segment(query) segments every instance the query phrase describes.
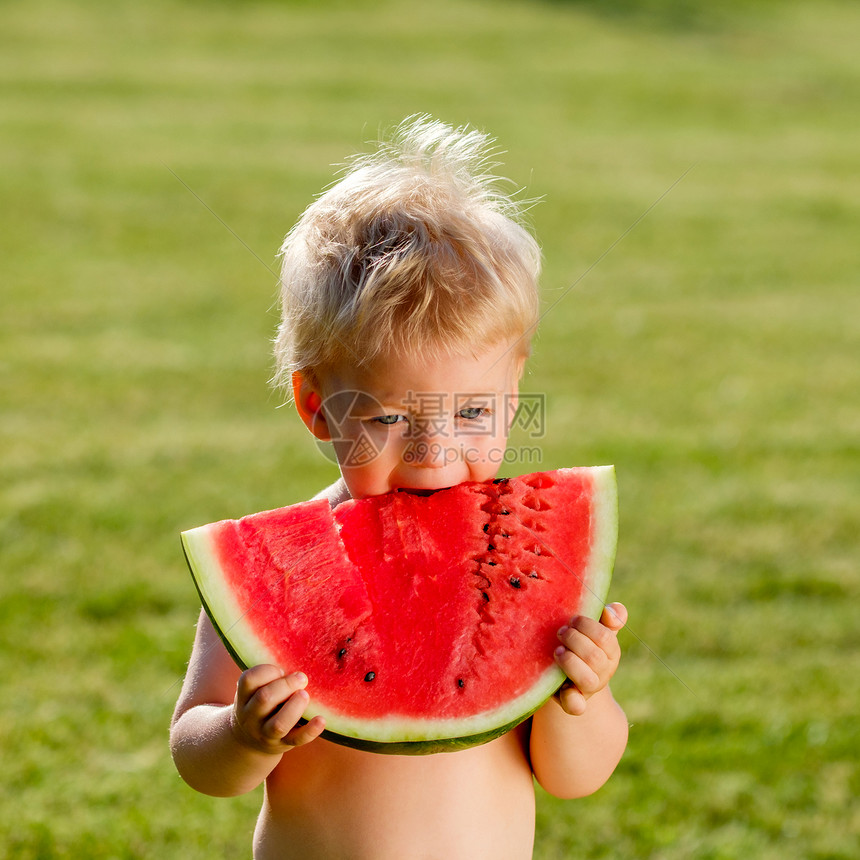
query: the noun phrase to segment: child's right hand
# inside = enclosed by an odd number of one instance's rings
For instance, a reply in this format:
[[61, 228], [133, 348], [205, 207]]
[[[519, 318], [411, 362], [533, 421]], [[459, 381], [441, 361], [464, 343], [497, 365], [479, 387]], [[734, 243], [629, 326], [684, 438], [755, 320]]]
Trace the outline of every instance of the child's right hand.
[[308, 679], [303, 673], [297, 672], [286, 675], [278, 666], [263, 664], [247, 670], [240, 676], [234, 701], [231, 723], [233, 735], [241, 744], [267, 754], [279, 755], [291, 748], [305, 744], [317, 738], [325, 727], [325, 720], [319, 716], [314, 717], [305, 724], [297, 725], [309, 702], [309, 696], [305, 689]]

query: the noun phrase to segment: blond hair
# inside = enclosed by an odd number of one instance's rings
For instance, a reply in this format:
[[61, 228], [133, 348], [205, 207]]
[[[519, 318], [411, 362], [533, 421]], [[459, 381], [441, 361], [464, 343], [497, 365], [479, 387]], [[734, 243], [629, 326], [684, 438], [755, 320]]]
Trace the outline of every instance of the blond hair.
[[403, 351], [428, 355], [478, 353], [504, 339], [519, 340], [519, 352], [525, 356], [538, 314], [537, 282], [540, 269], [540, 248], [522, 224], [522, 205], [500, 189], [498, 179], [489, 174], [492, 138], [476, 130], [456, 129], [422, 115], [405, 120], [375, 152], [354, 158], [342, 178], [309, 206], [283, 242], [280, 294], [282, 320], [275, 343], [276, 371], [274, 382], [288, 389], [292, 372], [298, 369], [310, 374], [345, 363], [362, 366], [378, 357]]

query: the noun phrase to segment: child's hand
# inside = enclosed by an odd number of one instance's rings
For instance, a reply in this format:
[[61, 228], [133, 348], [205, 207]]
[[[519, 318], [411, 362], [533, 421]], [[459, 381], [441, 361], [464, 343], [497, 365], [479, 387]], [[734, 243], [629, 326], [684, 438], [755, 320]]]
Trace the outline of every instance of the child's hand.
[[324, 719], [318, 715], [300, 727], [296, 725], [308, 705], [309, 697], [305, 689], [308, 679], [303, 673], [295, 672], [288, 675], [274, 665], [262, 664], [247, 670], [239, 677], [231, 722], [234, 735], [239, 742], [260, 752], [271, 754], [281, 754], [290, 748], [308, 743], [320, 735], [325, 725]]
[[626, 609], [620, 602], [605, 606], [599, 622], [587, 617], [579, 616], [573, 618], [568, 626], [562, 627], [558, 634], [561, 644], [555, 651], [555, 659], [569, 679], [557, 694], [557, 698], [563, 709], [570, 715], [581, 715], [585, 712], [587, 700], [606, 687], [617, 668], [620, 658], [620, 647], [617, 640], [617, 633], [626, 623], [628, 614]]

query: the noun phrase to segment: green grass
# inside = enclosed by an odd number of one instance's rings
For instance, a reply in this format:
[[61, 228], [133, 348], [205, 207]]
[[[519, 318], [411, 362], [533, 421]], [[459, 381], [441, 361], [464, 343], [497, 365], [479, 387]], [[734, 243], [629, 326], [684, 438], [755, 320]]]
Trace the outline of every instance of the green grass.
[[860, 299], [858, 295], [860, 10], [848, 2], [731, 2], [710, 13], [684, 0], [609, 3], [466, 0], [428, 3], [90, 2], [5, 2], [0, 39], [0, 248], [3, 312], [0, 322], [0, 678], [0, 756], [4, 765], [0, 855], [12, 858], [246, 857], [260, 795], [225, 801], [199, 796], [179, 782], [167, 753], [167, 726], [189, 651], [198, 603], [177, 542], [179, 529], [305, 498], [331, 478], [331, 467], [267, 385], [275, 287], [274, 256], [281, 237], [344, 156], [408, 113], [421, 111], [490, 129], [505, 149], [505, 172], [542, 201], [531, 214], [545, 251], [545, 317], [525, 388], [549, 397], [541, 467], [614, 461], [621, 482], [622, 530], [613, 596], [631, 608], [624, 660], [614, 687], [632, 722], [629, 750], [612, 780], [595, 796], [572, 803], [540, 796], [537, 858], [850, 858], [860, 837], [857, 524], [860, 520]]

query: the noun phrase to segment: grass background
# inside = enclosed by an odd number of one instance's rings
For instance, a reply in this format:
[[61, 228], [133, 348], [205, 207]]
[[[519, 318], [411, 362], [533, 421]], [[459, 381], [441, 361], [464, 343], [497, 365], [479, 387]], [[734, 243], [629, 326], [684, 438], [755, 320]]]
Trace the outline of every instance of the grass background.
[[0, 5], [0, 250], [3, 309], [0, 340], [0, 754], [2, 761], [0, 855], [11, 858], [246, 857], [260, 795], [220, 801], [193, 793], [176, 777], [167, 750], [167, 726], [190, 647], [198, 603], [178, 546], [179, 529], [307, 498], [332, 476], [332, 468], [267, 384], [275, 289], [274, 256], [281, 237], [342, 158], [409, 113], [422, 112], [488, 129], [506, 149], [504, 172], [542, 201], [530, 216], [545, 250], [545, 318], [524, 388], [549, 398], [542, 461], [521, 470], [614, 461], [621, 481], [622, 534], [612, 596], [630, 607], [624, 662], [613, 686], [632, 723], [629, 750], [611, 781], [592, 798], [564, 803], [540, 794], [536, 858], [850, 858], [860, 839], [857, 532], [860, 519], [860, 301], [858, 297], [860, 8], [849, 2], [731, 2], [708, 5], [685, 0], [283, 2], [7, 0]]

